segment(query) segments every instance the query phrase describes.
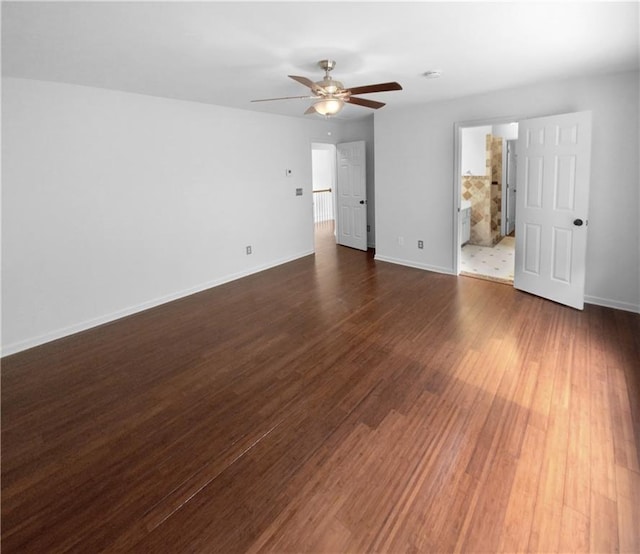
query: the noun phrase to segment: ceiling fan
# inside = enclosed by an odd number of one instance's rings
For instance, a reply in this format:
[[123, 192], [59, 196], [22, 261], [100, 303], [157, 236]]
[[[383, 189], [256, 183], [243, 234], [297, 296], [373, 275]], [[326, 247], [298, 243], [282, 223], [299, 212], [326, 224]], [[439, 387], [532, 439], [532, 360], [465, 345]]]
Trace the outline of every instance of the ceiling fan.
[[311, 89], [313, 95], [297, 96], [252, 100], [252, 102], [259, 102], [292, 99], [311, 99], [315, 100], [304, 113], [307, 114], [316, 113], [327, 117], [339, 113], [346, 103], [353, 104], [374, 109], [382, 108], [386, 103], [356, 97], [357, 95], [398, 90], [402, 90], [402, 86], [396, 82], [391, 82], [348, 88], [344, 88], [342, 83], [332, 78], [330, 74], [337, 62], [331, 60], [320, 60], [317, 65], [326, 72], [322, 81], [314, 82], [306, 77], [290, 75], [288, 76], [294, 80]]

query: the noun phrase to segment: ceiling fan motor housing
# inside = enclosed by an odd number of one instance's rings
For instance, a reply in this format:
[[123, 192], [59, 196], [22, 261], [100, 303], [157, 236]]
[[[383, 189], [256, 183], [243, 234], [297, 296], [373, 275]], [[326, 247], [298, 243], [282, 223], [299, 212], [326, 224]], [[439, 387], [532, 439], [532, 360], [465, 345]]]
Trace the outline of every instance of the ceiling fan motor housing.
[[318, 66], [326, 72], [330, 72], [336, 65], [336, 61], [334, 60], [324, 59], [326, 60], [321, 60], [318, 62]]
[[316, 84], [323, 88], [325, 91], [331, 95], [340, 91], [344, 88], [342, 83], [327, 76], [321, 81], [316, 82]]

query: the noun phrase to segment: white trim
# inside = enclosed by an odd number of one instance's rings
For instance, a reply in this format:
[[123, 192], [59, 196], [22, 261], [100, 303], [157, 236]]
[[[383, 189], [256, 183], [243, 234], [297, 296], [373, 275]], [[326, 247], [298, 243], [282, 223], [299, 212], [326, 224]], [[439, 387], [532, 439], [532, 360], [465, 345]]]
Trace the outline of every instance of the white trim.
[[465, 126], [464, 122], [454, 122], [454, 167], [453, 174], [454, 178], [453, 189], [453, 206], [454, 210], [453, 221], [453, 245], [452, 249], [453, 259], [453, 266], [452, 273], [459, 276], [460, 268], [461, 246], [459, 240], [460, 221], [461, 199], [461, 172], [461, 160], [462, 148], [461, 129]]
[[640, 304], [634, 304], [608, 299], [601, 298], [593, 296], [585, 295], [584, 298], [584, 302], [590, 304], [626, 311], [636, 313], [640, 313]]
[[[451, 268], [447, 268], [418, 263], [411, 261], [384, 256], [375, 255], [375, 260], [434, 272], [451, 275], [456, 275]], [[606, 299], [593, 296], [585, 295], [584, 300], [585, 303], [636, 313], [640, 313], [640, 304], [634, 304], [610, 299]]]
[[310, 255], [314, 255], [315, 251], [311, 250], [272, 262], [254, 267], [213, 280], [133, 306], [54, 331], [38, 336], [7, 345], [2, 348], [2, 357], [17, 353], [30, 348], [105, 324], [142, 311], [224, 284]]
[[[310, 255], [314, 255], [314, 251], [309, 251], [229, 275], [220, 279], [213, 280], [190, 288], [96, 318], [42, 335], [8, 345], [2, 349], [2, 357], [17, 353], [30, 348], [105, 324], [178, 299], [263, 271]], [[452, 269], [384, 256], [376, 255], [375, 260], [448, 275], [455, 275]], [[585, 295], [584, 299], [585, 303], [636, 313], [640, 313], [640, 304], [635, 304]]]
[[503, 137], [498, 137], [502, 139], [502, 161], [501, 184], [500, 188], [501, 190], [501, 234], [504, 238], [508, 234], [506, 231], [507, 227], [506, 216], [507, 194], [507, 140]]
[[443, 274], [451, 275], [455, 275], [451, 268], [442, 267], [419, 263], [418, 262], [394, 258], [385, 256], [375, 255], [373, 260], [391, 263], [423, 270], [430, 271]]

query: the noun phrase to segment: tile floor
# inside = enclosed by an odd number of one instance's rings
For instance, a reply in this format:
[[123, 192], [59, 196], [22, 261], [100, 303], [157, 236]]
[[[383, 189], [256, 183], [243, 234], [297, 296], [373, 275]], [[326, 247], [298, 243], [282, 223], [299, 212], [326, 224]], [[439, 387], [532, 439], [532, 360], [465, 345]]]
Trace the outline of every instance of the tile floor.
[[462, 247], [461, 252], [461, 259], [460, 274], [463, 275], [486, 278], [492, 280], [509, 283], [513, 283], [514, 269], [515, 237], [504, 237], [498, 244], [493, 247], [486, 247], [467, 244]]

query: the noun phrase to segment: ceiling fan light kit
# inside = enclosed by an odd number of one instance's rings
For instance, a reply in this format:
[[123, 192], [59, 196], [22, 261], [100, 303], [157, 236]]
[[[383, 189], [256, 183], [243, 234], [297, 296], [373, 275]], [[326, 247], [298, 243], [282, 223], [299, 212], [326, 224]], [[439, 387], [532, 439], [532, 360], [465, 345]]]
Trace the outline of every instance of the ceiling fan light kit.
[[319, 67], [325, 71], [324, 78], [320, 81], [314, 82], [306, 77], [289, 75], [290, 78], [309, 88], [313, 94], [311, 96], [289, 97], [254, 100], [251, 102], [257, 102], [295, 98], [306, 98], [316, 100], [304, 113], [308, 114], [315, 113], [327, 117], [335, 115], [341, 111], [346, 103], [353, 104], [374, 109], [378, 109], [384, 106], [384, 103], [360, 98], [356, 95], [371, 93], [402, 90], [401, 85], [396, 82], [383, 83], [358, 87], [347, 88], [339, 81], [333, 79], [330, 74], [337, 63], [333, 60], [327, 60], [318, 61]]
[[319, 114], [324, 116], [328, 116], [335, 115], [341, 111], [344, 106], [345, 101], [339, 98], [334, 98], [331, 97], [320, 100], [312, 105], [315, 112]]

